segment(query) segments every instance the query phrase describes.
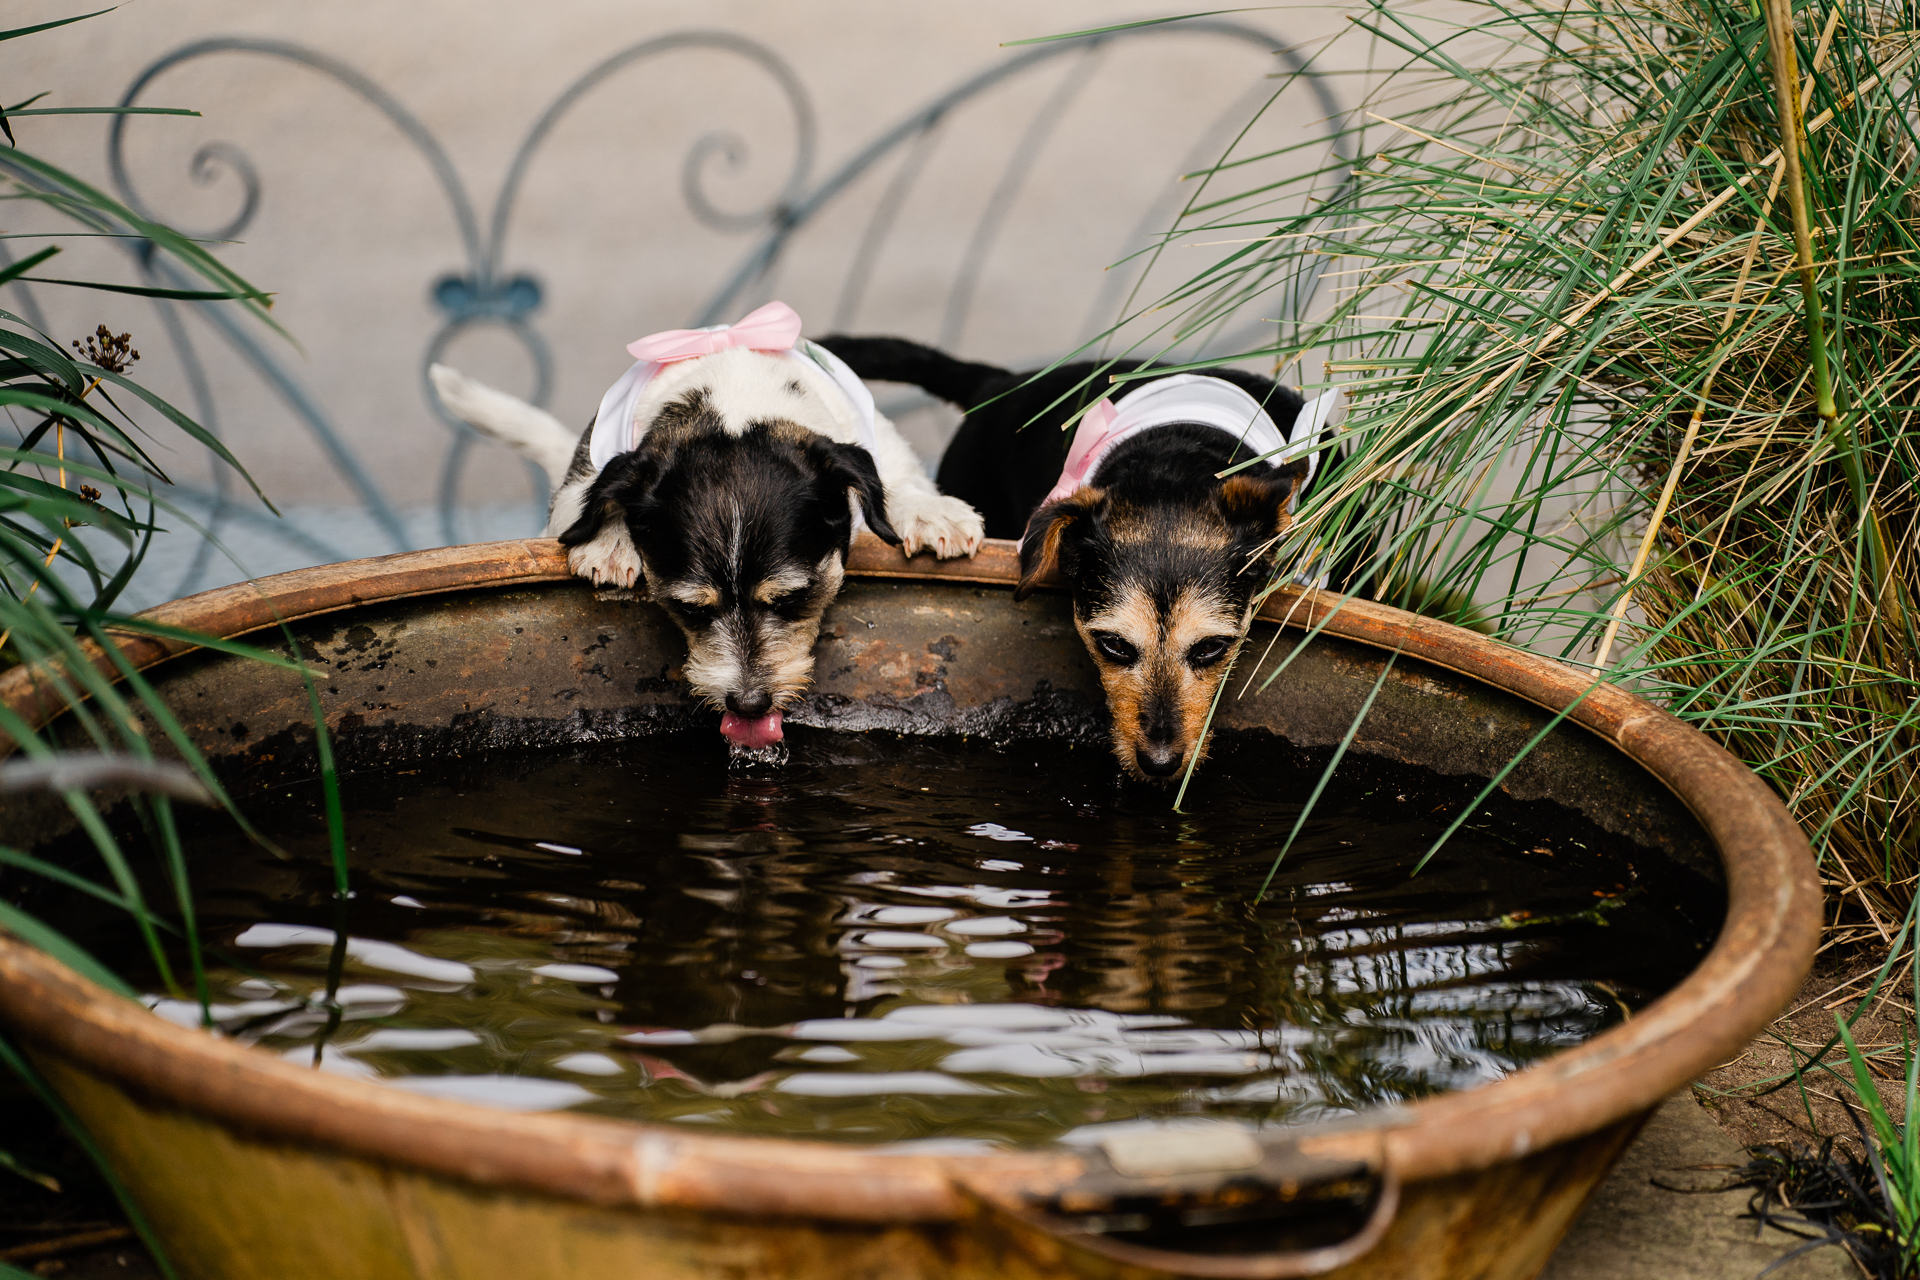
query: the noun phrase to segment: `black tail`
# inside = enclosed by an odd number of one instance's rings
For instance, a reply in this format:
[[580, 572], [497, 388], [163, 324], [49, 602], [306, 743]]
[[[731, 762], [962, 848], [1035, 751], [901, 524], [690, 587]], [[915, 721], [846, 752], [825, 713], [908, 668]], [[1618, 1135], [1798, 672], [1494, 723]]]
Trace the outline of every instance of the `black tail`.
[[990, 365], [962, 362], [934, 348], [900, 338], [833, 335], [817, 340], [846, 363], [860, 378], [917, 385], [932, 395], [968, 411], [987, 398], [987, 387], [1014, 377], [1009, 371]]

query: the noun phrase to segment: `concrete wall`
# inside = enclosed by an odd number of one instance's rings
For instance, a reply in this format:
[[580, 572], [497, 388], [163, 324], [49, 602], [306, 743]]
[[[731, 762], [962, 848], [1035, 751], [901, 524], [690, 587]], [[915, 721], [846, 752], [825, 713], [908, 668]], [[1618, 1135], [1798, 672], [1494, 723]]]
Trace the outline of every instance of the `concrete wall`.
[[[1060, 58], [954, 113], [934, 138], [858, 307], [844, 305], [851, 263], [907, 152], [879, 165], [794, 242], [776, 279], [746, 299], [785, 298], [817, 333], [838, 326], [945, 341], [971, 357], [1016, 363], [1065, 351], [1118, 313], [1130, 276], [1104, 270], [1189, 191], [1178, 180], [1276, 83], [1270, 45], [1168, 32], [1103, 54], [1091, 65]], [[226, 35], [293, 43], [352, 68], [393, 96], [443, 146], [484, 230], [509, 160], [537, 115], [574, 79], [618, 48], [690, 27], [745, 36], [777, 52], [803, 83], [817, 121], [816, 181], [938, 92], [1015, 54], [998, 43], [1142, 16], [1135, 4], [1103, 0], [972, 0], [953, 6], [882, 0], [717, 0], [695, 7], [644, 0], [574, 0], [541, 6], [484, 1], [145, 0], [99, 18], [9, 44], [8, 98], [50, 90], [42, 105], [112, 105], [144, 66], [191, 41]], [[448, 435], [426, 404], [420, 368], [445, 318], [429, 297], [433, 280], [472, 269], [449, 203], [417, 149], [369, 104], [316, 69], [255, 52], [190, 60], [158, 75], [140, 103], [199, 108], [204, 119], [146, 118], [129, 123], [129, 175], [141, 201], [185, 230], [210, 230], [235, 217], [245, 197], [233, 163], [214, 160], [195, 178], [191, 158], [210, 142], [243, 154], [259, 176], [260, 206], [221, 256], [279, 298], [273, 312], [295, 341], [255, 334], [324, 407], [399, 508], [431, 503]], [[682, 200], [681, 165], [702, 135], [729, 131], [744, 142], [737, 166], [714, 156], [706, 189], [722, 208], [753, 211], [779, 192], [794, 160], [795, 120], [770, 74], [736, 54], [692, 48], [627, 68], [580, 99], [534, 159], [505, 240], [502, 270], [537, 277], [545, 297], [529, 324], [553, 352], [552, 410], [581, 424], [627, 362], [623, 344], [648, 331], [687, 323], [756, 241], [756, 234], [703, 226]], [[353, 502], [353, 492], [284, 403], [191, 318], [186, 329], [208, 363], [218, 424], [275, 500], [306, 506]], [[192, 404], [179, 362], [152, 303], [108, 295], [41, 294], [49, 329], [64, 341], [102, 322], [135, 333], [145, 379]], [[948, 324], [951, 288], [1006, 166], [1037, 118], [1057, 116], [1032, 176], [1014, 193], [964, 326]], [[23, 143], [108, 187], [105, 116], [19, 120]], [[448, 343], [449, 360], [518, 393], [532, 388], [526, 346], [501, 328], [478, 326]], [[1258, 11], [1230, 18], [1307, 49], [1346, 24], [1331, 7]], [[477, 454], [462, 494], [473, 503], [519, 502], [529, 490], [525, 471], [497, 449]], [[1293, 89], [1258, 127], [1259, 150], [1310, 138], [1318, 125], [1311, 95]], [[111, 242], [69, 240], [54, 275], [134, 278]], [[1148, 293], [1224, 250], [1171, 248]], [[67, 15], [71, 6], [28, 0], [10, 7], [8, 26]], [[1082, 70], [1087, 78], [1068, 112], [1046, 106]], [[208, 484], [204, 460], [176, 454], [181, 480]], [[926, 413], [914, 428], [934, 448], [946, 415]], [[1324, 158], [1312, 150], [1268, 165], [1271, 174]], [[1272, 314], [1271, 298], [1249, 306], [1243, 318]], [[13, 231], [37, 226], [16, 209]]]

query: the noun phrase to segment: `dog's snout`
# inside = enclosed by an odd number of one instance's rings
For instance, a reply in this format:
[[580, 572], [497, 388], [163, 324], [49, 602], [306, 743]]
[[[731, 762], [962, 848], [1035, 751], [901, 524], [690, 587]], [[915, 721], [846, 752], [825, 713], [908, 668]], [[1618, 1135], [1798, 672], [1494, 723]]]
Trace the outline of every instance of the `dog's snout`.
[[1141, 772], [1148, 777], [1163, 778], [1172, 776], [1179, 770], [1184, 759], [1184, 752], [1169, 744], [1150, 743], [1136, 748], [1135, 754], [1136, 762]]
[[747, 719], [757, 719], [766, 715], [773, 709], [773, 699], [770, 693], [762, 688], [738, 692], [729, 692], [725, 698], [725, 705], [727, 709], [737, 715]]
[[1138, 721], [1142, 737], [1148, 743], [1160, 747], [1166, 747], [1173, 743], [1177, 736], [1176, 726], [1169, 708], [1158, 708], [1151, 712], [1144, 711], [1139, 714]]

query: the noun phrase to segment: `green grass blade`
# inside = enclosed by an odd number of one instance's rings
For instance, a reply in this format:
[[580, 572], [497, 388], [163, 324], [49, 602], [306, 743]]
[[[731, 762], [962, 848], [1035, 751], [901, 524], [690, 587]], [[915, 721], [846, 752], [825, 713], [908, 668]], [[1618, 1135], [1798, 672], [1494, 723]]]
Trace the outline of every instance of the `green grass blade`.
[[1321, 774], [1270, 867], [1254, 897], [1255, 904], [1262, 901], [1283, 860], [1316, 807], [1321, 796], [1366, 719], [1377, 696], [1387, 681], [1401, 652], [1396, 650], [1383, 665], [1380, 673]]
[[55, 929], [4, 899], [0, 899], [0, 926], [77, 973], [109, 991], [131, 1000], [138, 997], [132, 988], [83, 949]]
[[9, 40], [68, 25], [112, 12], [114, 7], [70, 17], [29, 26], [0, 31], [0, 41]]
[[1049, 36], [1001, 42], [1001, 47], [1007, 48], [1077, 39], [1090, 36], [1180, 22], [1196, 18], [1242, 13], [1266, 11], [1272, 6], [1196, 12], [1177, 16], [1138, 20]]

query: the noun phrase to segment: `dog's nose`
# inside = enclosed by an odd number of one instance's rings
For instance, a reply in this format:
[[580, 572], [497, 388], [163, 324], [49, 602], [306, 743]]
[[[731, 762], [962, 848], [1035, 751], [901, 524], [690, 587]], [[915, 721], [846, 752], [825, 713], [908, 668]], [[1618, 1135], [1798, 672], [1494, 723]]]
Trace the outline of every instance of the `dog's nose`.
[[1178, 771], [1184, 759], [1184, 752], [1170, 745], [1150, 743], [1146, 746], [1136, 748], [1136, 762], [1142, 773], [1150, 777], [1170, 777]]
[[728, 710], [746, 719], [758, 719], [768, 714], [772, 710], [773, 700], [770, 694], [764, 690], [753, 690], [744, 692], [730, 692], [725, 699], [725, 704]]

